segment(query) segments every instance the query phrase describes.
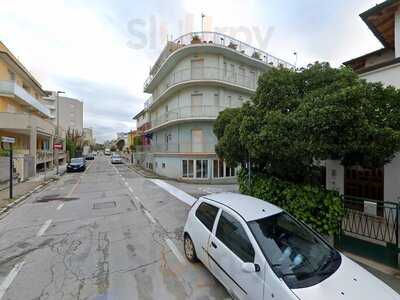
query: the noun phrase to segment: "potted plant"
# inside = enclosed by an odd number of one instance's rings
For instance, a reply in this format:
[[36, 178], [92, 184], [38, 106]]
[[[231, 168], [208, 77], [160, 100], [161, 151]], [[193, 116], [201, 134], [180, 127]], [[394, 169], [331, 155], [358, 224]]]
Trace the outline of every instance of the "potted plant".
[[193, 35], [195, 36], [192, 36], [191, 44], [197, 44], [201, 43], [201, 40], [199, 36], [197, 35]]
[[228, 46], [230, 48], [236, 50], [238, 45], [232, 42], [230, 42]]
[[261, 59], [260, 53], [256, 51], [254, 51], [252, 55], [252, 58], [259, 59]]

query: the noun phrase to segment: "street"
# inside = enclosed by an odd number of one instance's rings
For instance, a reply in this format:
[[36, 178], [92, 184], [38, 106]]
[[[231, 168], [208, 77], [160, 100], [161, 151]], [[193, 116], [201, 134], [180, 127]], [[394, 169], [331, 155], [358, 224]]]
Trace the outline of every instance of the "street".
[[183, 255], [182, 232], [189, 206], [171, 195], [154, 183], [136, 174], [125, 165], [111, 165], [108, 157], [98, 157], [93, 161], [88, 163], [85, 173], [72, 173], [62, 176], [60, 180], [33, 194], [22, 204], [0, 219], [0, 300], [55, 299], [223, 299], [228, 297], [225, 290], [201, 264], [190, 264]]

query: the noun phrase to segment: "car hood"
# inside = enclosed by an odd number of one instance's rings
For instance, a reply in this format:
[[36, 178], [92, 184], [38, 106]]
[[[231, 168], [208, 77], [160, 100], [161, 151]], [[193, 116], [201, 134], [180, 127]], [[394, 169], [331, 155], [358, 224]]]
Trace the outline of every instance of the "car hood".
[[313, 300], [318, 299], [331, 300], [335, 299], [350, 300], [358, 299], [369, 300], [373, 300], [380, 299], [385, 300], [400, 299], [400, 295], [393, 290], [383, 282], [351, 260], [343, 255], [342, 256], [342, 263], [337, 271], [325, 280], [311, 287], [291, 290], [302, 300]]

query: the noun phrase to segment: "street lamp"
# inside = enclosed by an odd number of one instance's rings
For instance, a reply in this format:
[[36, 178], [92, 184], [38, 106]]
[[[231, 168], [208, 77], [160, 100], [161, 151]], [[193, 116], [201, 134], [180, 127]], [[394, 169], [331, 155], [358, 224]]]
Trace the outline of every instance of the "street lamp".
[[[61, 91], [57, 91], [57, 101], [56, 108], [57, 112], [56, 121], [56, 132], [57, 144], [59, 140], [59, 104], [59, 94], [65, 94], [65, 92]], [[58, 149], [55, 149], [56, 151], [56, 174], [59, 175], [59, 164]], [[54, 142], [52, 143], [54, 144]], [[53, 146], [54, 149], [54, 145]]]

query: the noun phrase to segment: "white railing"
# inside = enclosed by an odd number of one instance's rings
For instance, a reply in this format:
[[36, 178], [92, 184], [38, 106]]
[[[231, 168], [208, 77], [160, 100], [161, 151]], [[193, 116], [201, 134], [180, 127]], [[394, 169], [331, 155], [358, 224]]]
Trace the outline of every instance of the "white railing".
[[215, 153], [215, 142], [193, 143], [188, 143], [165, 143], [137, 146], [135, 148], [135, 152], [140, 152], [161, 153]]
[[0, 81], [0, 94], [7, 94], [11, 95], [16, 96], [27, 104], [36, 109], [36, 110], [50, 118], [51, 117], [50, 110], [43, 104], [31, 95], [14, 81]]
[[278, 58], [262, 50], [252, 46], [239, 40], [221, 33], [213, 32], [193, 32], [181, 36], [172, 42], [168, 42], [151, 70], [151, 74], [146, 81], [144, 87], [146, 88], [157, 73], [170, 54], [179, 49], [188, 45], [203, 44], [217, 45], [229, 48], [249, 57], [259, 60], [268, 65], [274, 67], [295, 68], [294, 65], [284, 60]]
[[218, 114], [222, 111], [228, 107], [216, 106], [209, 106], [188, 106], [176, 108], [164, 113], [151, 121], [151, 127], [155, 127], [167, 122], [177, 120], [191, 118], [217, 118]]
[[145, 109], [149, 108], [152, 104], [156, 102], [161, 95], [172, 86], [190, 81], [203, 80], [224, 82], [245, 88], [254, 91], [256, 90], [257, 78], [256, 72], [249, 75], [244, 71], [229, 71], [226, 69], [216, 67], [202, 66], [204, 67], [188, 68], [178, 70], [169, 74], [153, 93], [153, 96], [148, 99], [145, 103]]

